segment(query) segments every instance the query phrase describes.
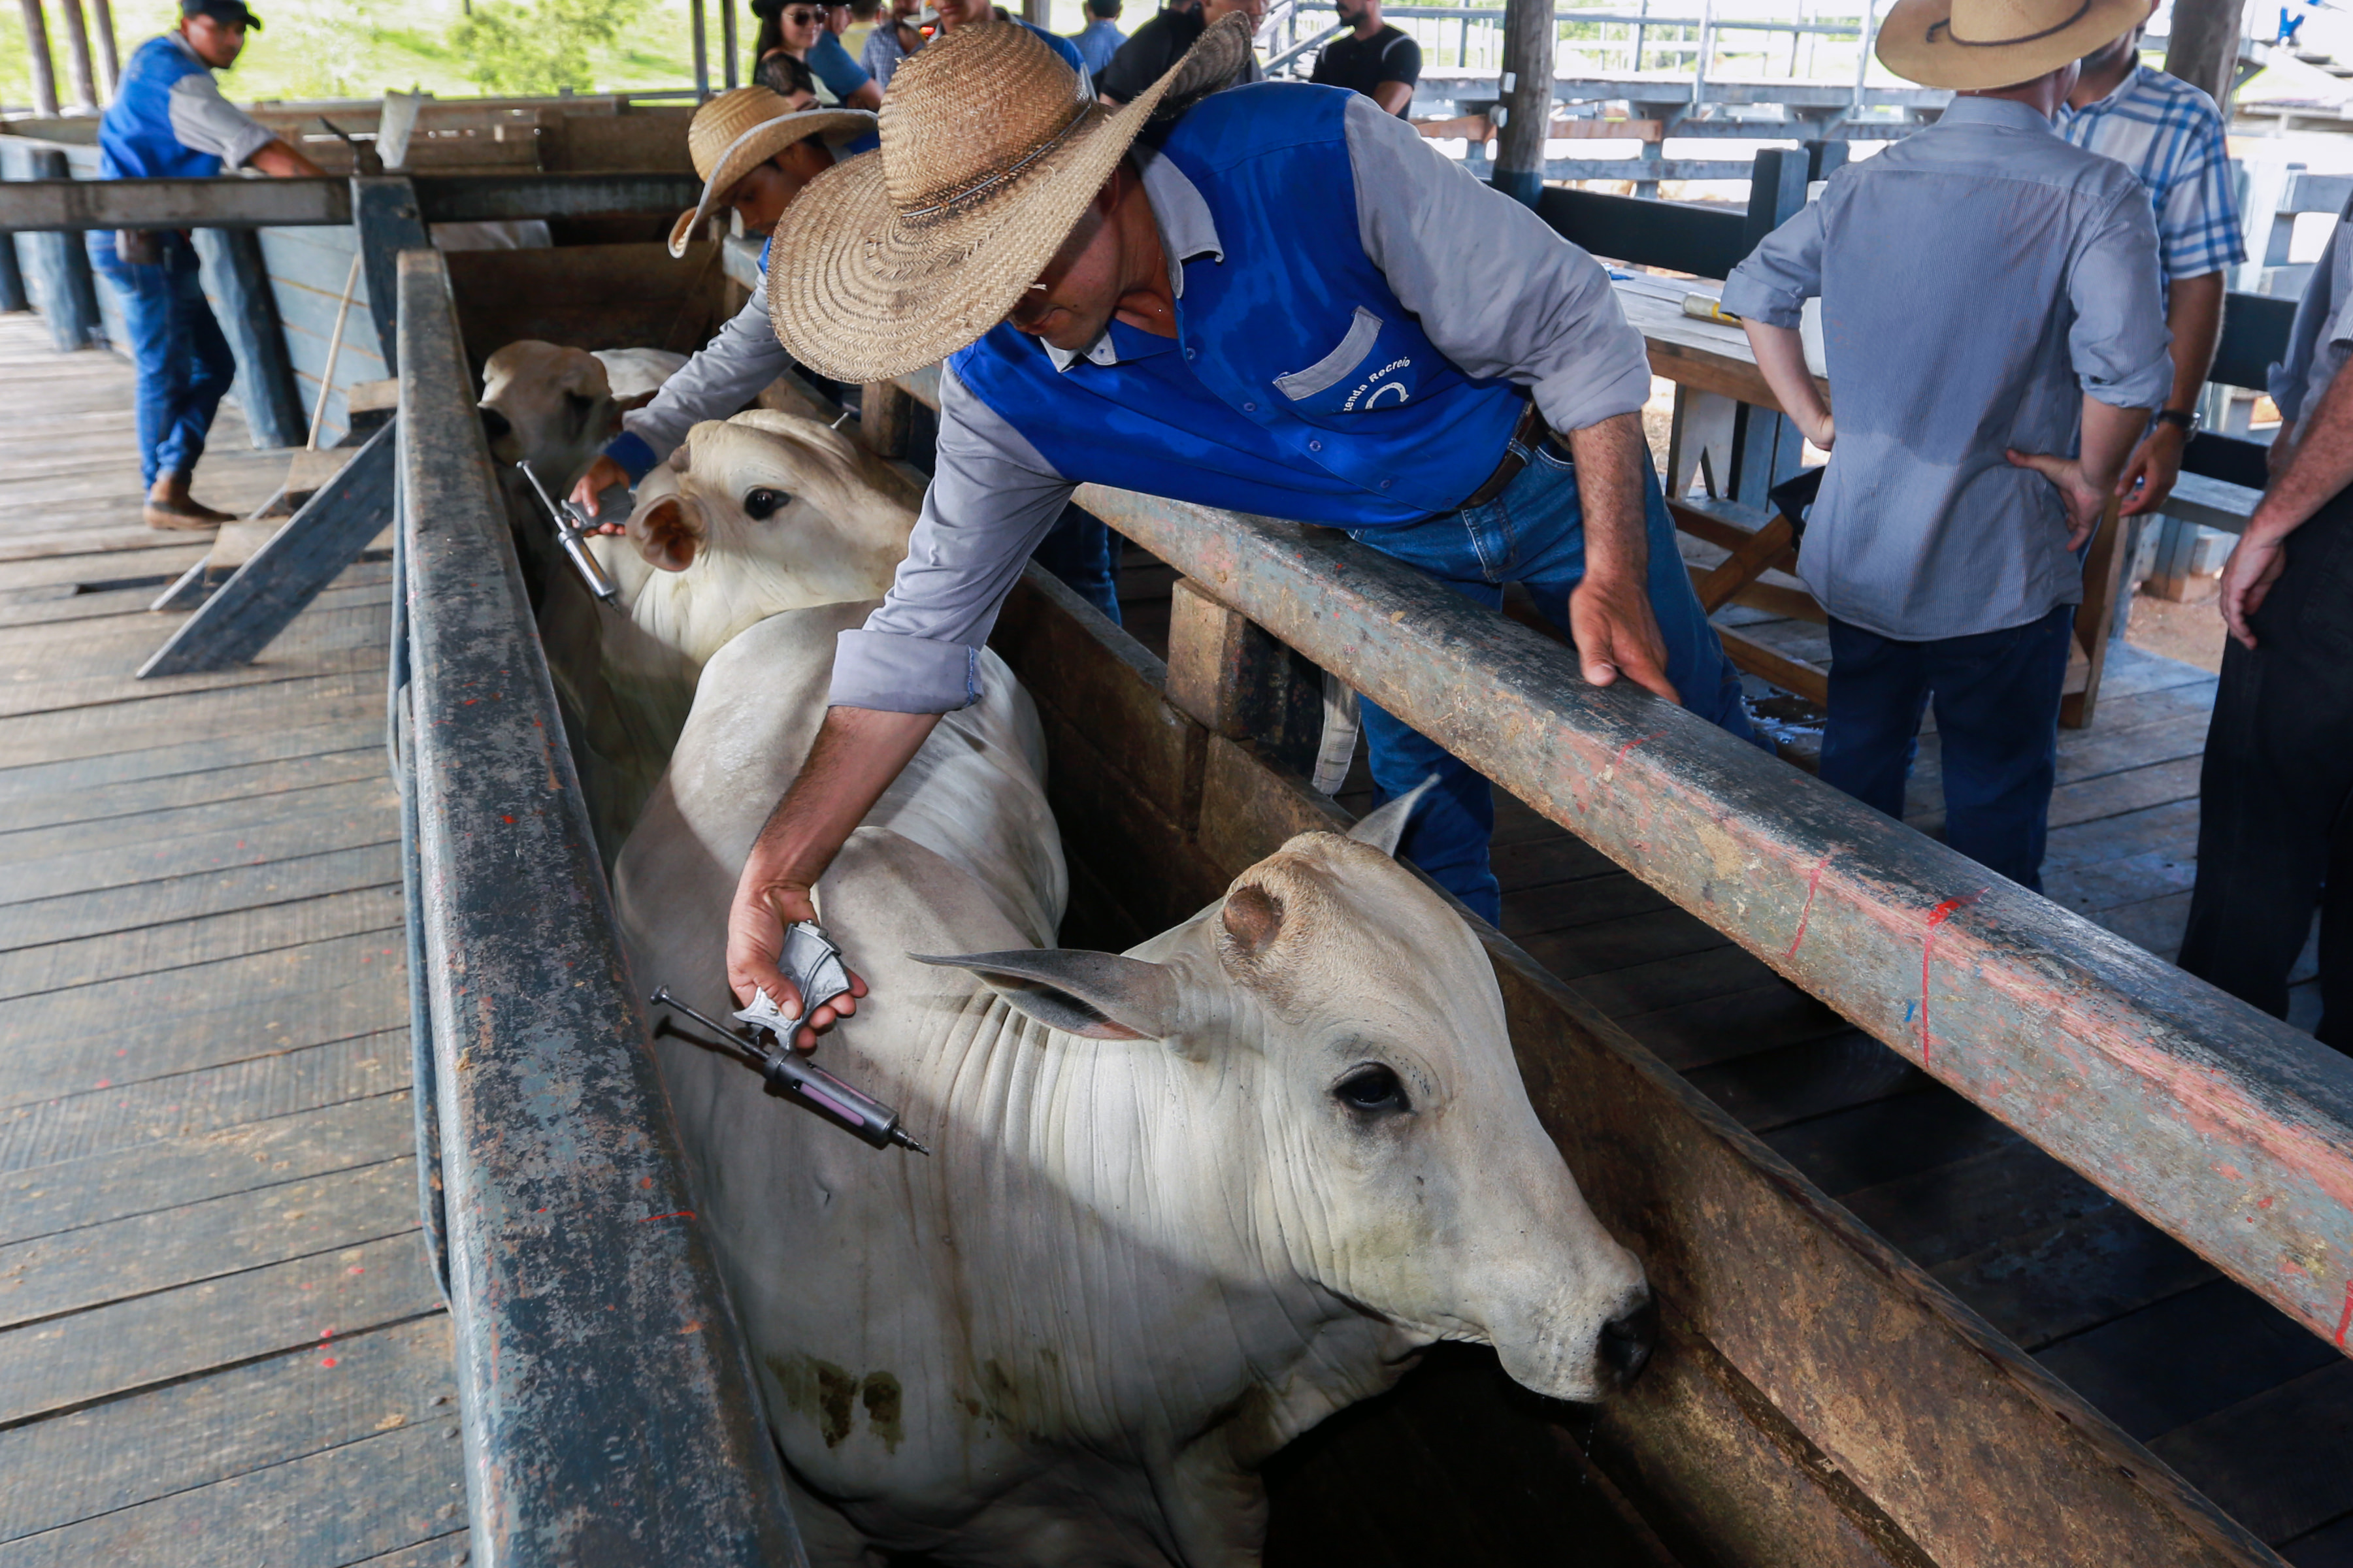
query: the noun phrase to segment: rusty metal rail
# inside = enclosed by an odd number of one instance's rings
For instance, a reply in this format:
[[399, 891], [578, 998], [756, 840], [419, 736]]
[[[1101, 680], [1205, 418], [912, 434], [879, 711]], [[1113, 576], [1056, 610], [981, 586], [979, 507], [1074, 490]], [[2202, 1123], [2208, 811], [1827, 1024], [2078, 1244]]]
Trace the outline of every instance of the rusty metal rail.
[[476, 1562], [498, 1564], [788, 1566], [805, 1562], [755, 1395], [743, 1339], [690, 1194], [680, 1144], [620, 953], [607, 893], [477, 415], [446, 271], [438, 252], [413, 249], [399, 256], [399, 558], [409, 696], [396, 730], [413, 784], [412, 915], [420, 931], [428, 1030]]
[[[2342, 1351], [2353, 1322], [2353, 1061], [2081, 918], [1632, 686], [1588, 687], [1570, 652], [1344, 537], [1314, 537], [1293, 524], [1086, 485], [1078, 501], [1226, 605], [1408, 721], [2067, 1164]], [[936, 407], [935, 371], [897, 384]]]

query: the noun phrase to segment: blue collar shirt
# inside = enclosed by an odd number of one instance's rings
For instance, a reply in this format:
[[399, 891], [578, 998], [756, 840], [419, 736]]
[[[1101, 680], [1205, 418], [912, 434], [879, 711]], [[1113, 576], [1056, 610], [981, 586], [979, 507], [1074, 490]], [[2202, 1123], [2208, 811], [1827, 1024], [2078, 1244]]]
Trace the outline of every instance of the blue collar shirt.
[[1829, 615], [1889, 638], [1925, 642], [2024, 626], [2082, 598], [2081, 573], [2058, 492], [2047, 479], [2006, 461], [2005, 449], [2070, 456], [2077, 450], [2084, 395], [2121, 408], [2155, 408], [2172, 383], [2150, 200], [2125, 163], [2068, 144], [2033, 108], [2007, 99], [1957, 97], [1937, 123], [1833, 174], [1821, 197], [1774, 231], [1726, 281], [1724, 308], [1742, 317], [1795, 330], [1805, 299], [1820, 296], [1837, 441], [1800, 549], [1799, 574]]

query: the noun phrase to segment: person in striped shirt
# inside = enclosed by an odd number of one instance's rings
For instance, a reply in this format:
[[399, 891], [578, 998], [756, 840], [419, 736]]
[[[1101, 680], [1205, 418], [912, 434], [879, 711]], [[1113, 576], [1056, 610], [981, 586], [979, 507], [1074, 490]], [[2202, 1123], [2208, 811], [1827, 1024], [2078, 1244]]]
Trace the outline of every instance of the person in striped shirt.
[[2245, 258], [2222, 118], [2212, 98], [2195, 85], [2142, 64], [2139, 54], [2144, 25], [2082, 59], [2077, 84], [2055, 116], [2060, 132], [2073, 144], [2115, 158], [2133, 169], [2150, 194], [2158, 228], [2174, 372], [2172, 388], [2117, 481], [2125, 516], [2153, 512], [2162, 506], [2178, 479], [2185, 448], [2196, 424], [2195, 410], [2219, 342], [2228, 268]]

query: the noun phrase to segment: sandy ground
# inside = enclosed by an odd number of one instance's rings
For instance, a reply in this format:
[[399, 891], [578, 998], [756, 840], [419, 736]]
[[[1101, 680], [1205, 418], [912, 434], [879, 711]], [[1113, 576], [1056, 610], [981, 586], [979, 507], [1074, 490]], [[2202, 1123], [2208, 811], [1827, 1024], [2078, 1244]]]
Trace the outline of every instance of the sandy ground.
[[2131, 646], [2219, 673], [2227, 635], [2215, 600], [2210, 595], [2200, 602], [2179, 604], [2138, 594], [2133, 600], [2126, 639]]

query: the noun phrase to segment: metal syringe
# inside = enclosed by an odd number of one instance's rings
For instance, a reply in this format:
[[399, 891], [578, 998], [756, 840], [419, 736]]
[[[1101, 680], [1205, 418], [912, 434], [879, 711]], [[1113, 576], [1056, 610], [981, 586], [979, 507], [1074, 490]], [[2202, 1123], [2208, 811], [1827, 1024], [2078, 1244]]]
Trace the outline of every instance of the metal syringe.
[[762, 1044], [754, 1035], [736, 1033], [674, 997], [664, 985], [651, 994], [650, 1001], [683, 1014], [741, 1049], [748, 1065], [754, 1066], [767, 1081], [787, 1098], [879, 1150], [895, 1145], [927, 1156], [932, 1152], [902, 1129], [898, 1112], [800, 1058], [784, 1039], [774, 1049]]

